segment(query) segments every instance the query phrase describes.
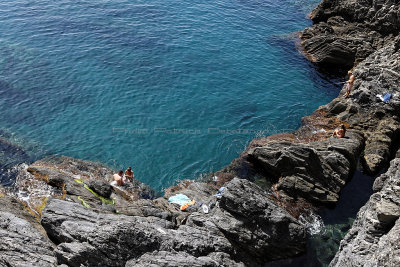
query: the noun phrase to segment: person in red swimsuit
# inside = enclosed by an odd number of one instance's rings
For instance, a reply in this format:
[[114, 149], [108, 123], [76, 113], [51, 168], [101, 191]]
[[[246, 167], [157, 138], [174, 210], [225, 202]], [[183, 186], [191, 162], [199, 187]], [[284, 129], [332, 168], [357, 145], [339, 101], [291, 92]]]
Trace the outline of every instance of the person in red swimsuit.
[[125, 176], [128, 180], [133, 181], [134, 176], [131, 166], [129, 166], [125, 172]]

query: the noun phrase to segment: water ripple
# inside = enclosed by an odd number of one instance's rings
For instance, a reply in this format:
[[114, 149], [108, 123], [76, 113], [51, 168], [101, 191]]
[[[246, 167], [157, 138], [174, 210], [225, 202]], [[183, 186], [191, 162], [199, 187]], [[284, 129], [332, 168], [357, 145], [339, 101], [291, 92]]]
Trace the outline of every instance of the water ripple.
[[[321, 76], [296, 51], [292, 34], [311, 24], [305, 15], [316, 0], [284, 1], [237, 0], [233, 1], [195, 2], [166, 0], [145, 2], [137, 0], [99, 1], [17, 1], [5, 0], [0, 3], [0, 112], [0, 126], [40, 144], [47, 151], [102, 162], [116, 169], [134, 166], [136, 176], [157, 189], [171, 185], [179, 179], [194, 178], [202, 173], [217, 170], [236, 158], [250, 140], [263, 130], [270, 134], [286, 129], [295, 129], [300, 122], [300, 118], [335, 96], [338, 92], [335, 80]], [[250, 134], [238, 133], [238, 129], [252, 130]], [[217, 134], [209, 129], [220, 129]]]

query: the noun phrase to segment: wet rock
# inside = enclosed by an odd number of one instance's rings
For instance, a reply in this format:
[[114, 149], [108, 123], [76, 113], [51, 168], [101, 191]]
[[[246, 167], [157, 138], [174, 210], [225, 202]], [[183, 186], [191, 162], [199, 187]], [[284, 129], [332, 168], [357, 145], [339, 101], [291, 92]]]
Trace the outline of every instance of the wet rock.
[[400, 157], [391, 161], [390, 167], [385, 174], [381, 175], [376, 181], [374, 187], [376, 191], [370, 198], [368, 202], [360, 210], [352, 227], [340, 244], [339, 250], [329, 266], [400, 266], [400, 250], [398, 245], [400, 240]]
[[24, 206], [15, 199], [5, 196], [4, 193], [0, 193], [0, 266], [57, 266], [57, 261], [53, 254], [53, 245], [48, 239], [44, 230], [31, 214], [28, 213]]

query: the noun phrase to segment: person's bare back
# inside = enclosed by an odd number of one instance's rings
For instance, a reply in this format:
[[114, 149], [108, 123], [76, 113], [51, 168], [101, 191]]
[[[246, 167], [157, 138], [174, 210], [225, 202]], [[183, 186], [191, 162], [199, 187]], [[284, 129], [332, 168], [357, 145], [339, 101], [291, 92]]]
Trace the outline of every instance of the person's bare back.
[[113, 176], [115, 182], [116, 180], [117, 185], [121, 185], [120, 186], [124, 184], [123, 177], [122, 178], [123, 172], [121, 169], [117, 174], [116, 172]]

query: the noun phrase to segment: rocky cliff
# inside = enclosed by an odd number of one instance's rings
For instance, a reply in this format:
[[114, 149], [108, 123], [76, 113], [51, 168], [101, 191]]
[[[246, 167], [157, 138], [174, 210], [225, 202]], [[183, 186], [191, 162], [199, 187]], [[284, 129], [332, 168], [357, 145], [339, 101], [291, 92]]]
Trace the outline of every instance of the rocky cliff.
[[[249, 147], [242, 155], [240, 164], [236, 161], [224, 171], [246, 178], [248, 172], [242, 175], [239, 168], [233, 166], [247, 165], [254, 172], [262, 175], [273, 184], [272, 189], [277, 199], [286, 202], [306, 201], [315, 205], [331, 205], [337, 202], [339, 193], [352, 174], [359, 159], [365, 172], [369, 174], [375, 174], [388, 164], [399, 144], [400, 130], [400, 38], [398, 37], [384, 47], [373, 53], [355, 67], [353, 72], [356, 78], [351, 92], [348, 98], [343, 98], [347, 88], [344, 86], [338, 97], [333, 100], [328, 104], [320, 107], [310, 116], [303, 118], [303, 125], [295, 132], [271, 136], [253, 140]], [[347, 128], [346, 138], [337, 139], [331, 136], [334, 128], [343, 123]], [[377, 95], [383, 95], [387, 93], [395, 94], [393, 98], [385, 104]]]
[[303, 31], [301, 35], [302, 43], [307, 54], [310, 60], [314, 62], [324, 64], [350, 68], [361, 61], [374, 52], [382, 48], [395, 38], [399, 34], [400, 28], [400, 10], [399, 1], [395, 0], [375, 0], [367, 1], [345, 0], [324, 0], [311, 12], [310, 17], [314, 22], [313, 26]]
[[374, 193], [366, 205], [360, 210], [352, 227], [340, 244], [339, 251], [329, 266], [400, 266], [400, 249], [399, 245], [400, 233], [400, 158], [392, 160], [388, 171], [377, 178], [374, 184]]
[[[350, 127], [363, 133], [365, 139], [363, 149], [360, 158], [364, 171], [371, 174], [375, 174], [383, 168], [387, 167], [387, 162], [395, 156], [395, 152], [399, 148], [400, 82], [400, 1], [360, 1], [344, 0], [338, 1], [324, 0], [310, 15], [315, 24], [302, 32], [301, 36], [303, 45], [307, 55], [314, 62], [327, 65], [352, 68], [355, 79], [354, 86], [348, 99], [339, 97], [320, 109], [340, 120], [347, 122]], [[378, 177], [374, 184], [374, 193], [366, 205], [360, 210], [352, 227], [340, 244], [340, 248], [330, 266], [398, 266], [400, 262], [398, 245], [399, 241], [399, 183], [400, 179], [399, 170], [399, 152], [392, 162], [387, 172]], [[386, 103], [378, 97], [388, 93], [393, 94], [393, 98]], [[344, 87], [340, 95], [346, 91]]]
[[0, 261], [0, 266], [57, 266], [57, 262], [53, 252], [55, 245], [47, 238], [46, 233], [43, 228], [33, 215], [29, 214], [22, 204], [17, 199], [6, 196], [4, 190], [0, 189]]
[[[344, 99], [345, 86], [336, 99], [303, 119], [301, 128], [293, 132], [255, 139], [237, 160], [203, 181], [185, 181], [167, 190], [164, 197], [157, 197], [153, 190], [136, 180], [123, 187], [110, 186], [113, 171], [99, 164], [65, 157], [51, 157], [33, 163], [19, 171], [15, 184], [0, 192], [0, 234], [3, 240], [0, 251], [0, 264], [15, 266], [56, 266], [62, 264], [74, 266], [262, 266], [265, 262], [296, 256], [306, 252], [306, 224], [298, 218], [321, 206], [333, 206], [339, 199], [340, 191], [350, 179], [359, 162], [366, 173], [375, 174], [385, 168], [398, 149], [400, 137], [400, 72], [399, 1], [378, 1], [324, 0], [310, 15], [316, 24], [302, 33], [303, 44], [309, 58], [318, 63], [354, 67], [355, 82], [349, 97]], [[351, 258], [354, 265], [366, 263], [373, 256], [375, 265], [386, 264], [392, 253], [396, 253], [398, 238], [398, 160], [394, 160], [387, 174], [381, 176], [375, 184], [376, 192], [366, 206], [361, 210], [354, 226], [344, 240], [332, 266], [342, 266]], [[181, 192], [197, 203], [182, 212], [177, 205], [168, 202], [168, 197]], [[347, 125], [346, 138], [332, 138], [332, 131], [341, 124]], [[376, 95], [393, 92], [394, 98], [385, 103]], [[11, 155], [24, 156], [24, 152], [17, 149]], [[262, 189], [253, 182], [264, 180]], [[222, 186], [226, 187], [220, 196], [215, 195]], [[380, 251], [375, 257], [372, 251]]]
[[[65, 264], [69, 266], [246, 266], [261, 266], [263, 262], [281, 258], [292, 257], [305, 251], [306, 227], [274, 202], [266, 192], [250, 181], [236, 178], [226, 183], [221, 196], [216, 196], [217, 188], [214, 184], [195, 182], [180, 188], [170, 189], [164, 197], [155, 198], [153, 191], [137, 180], [122, 187], [110, 186], [112, 170], [95, 163], [64, 157], [50, 157], [34, 163], [19, 173], [15, 185], [7, 190], [8, 197], [3, 193], [0, 199], [6, 206], [0, 214], [0, 233], [10, 242], [3, 246], [0, 255], [0, 262], [14, 266], [27, 262], [37, 266], [54, 266], [58, 264]], [[198, 202], [185, 211], [181, 211], [178, 206], [167, 201], [168, 194], [174, 194], [178, 192], [183, 193]], [[32, 215], [20, 207], [18, 213], [13, 213], [14, 206], [20, 205], [12, 195], [22, 200]], [[16, 223], [23, 225], [27, 232], [14, 228]], [[40, 253], [49, 256], [44, 260], [40, 260]], [[29, 240], [37, 238], [34, 244], [30, 244]], [[208, 211], [204, 211], [202, 205], [207, 205]], [[40, 224], [34, 220], [34, 216], [40, 220]], [[18, 257], [14, 257], [15, 251], [19, 251]]]

